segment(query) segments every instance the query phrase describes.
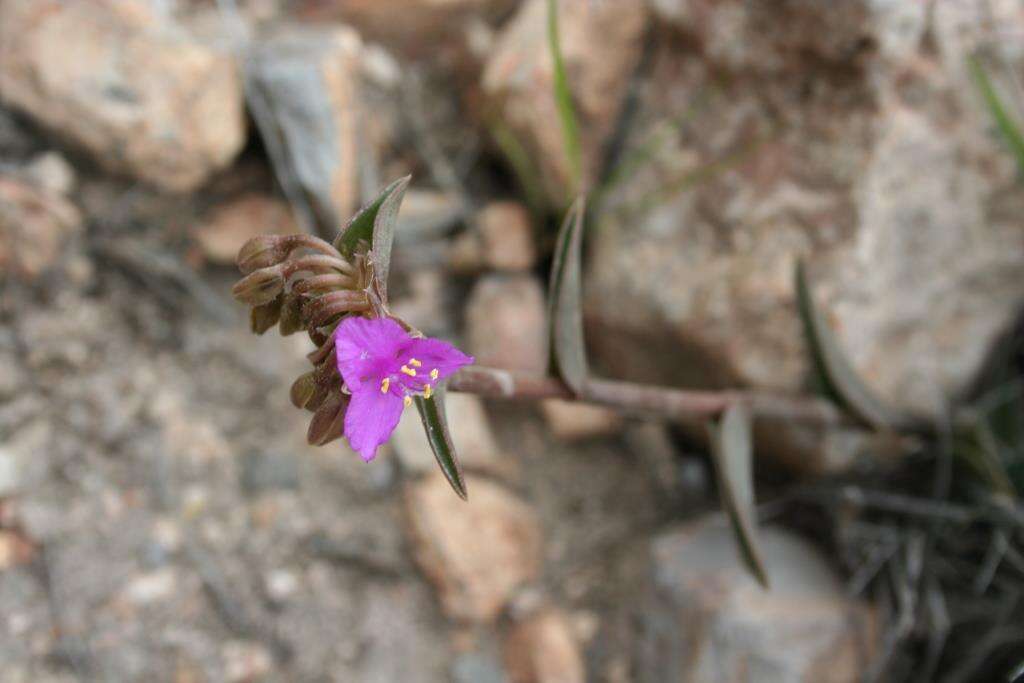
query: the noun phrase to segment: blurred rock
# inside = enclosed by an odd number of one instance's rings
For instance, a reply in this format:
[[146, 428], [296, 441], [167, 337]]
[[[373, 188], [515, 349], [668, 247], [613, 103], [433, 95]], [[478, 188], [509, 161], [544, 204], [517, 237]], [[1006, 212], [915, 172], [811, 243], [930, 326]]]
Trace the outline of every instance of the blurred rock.
[[5, 437], [4, 443], [0, 445], [0, 498], [23, 492], [46, 478], [50, 465], [50, 459], [47, 448], [51, 438], [51, 430], [49, 424], [43, 419], [39, 418]]
[[764, 683], [836, 683], [860, 680], [872, 659], [874, 616], [869, 607], [846, 598], [841, 584], [818, 552], [804, 541], [778, 528], [762, 529], [761, 540], [772, 590], [764, 591], [742, 566], [730, 526], [720, 517], [712, 517], [661, 534], [651, 542], [652, 575], [641, 602], [642, 614], [636, 654], [639, 681], [688, 681], [695, 683], [729, 680], [754, 680]]
[[612, 435], [621, 431], [623, 424], [622, 416], [614, 411], [601, 406], [551, 399], [543, 402], [540, 407], [548, 425], [555, 437], [565, 441], [573, 441]]
[[[409, 322], [429, 336], [450, 337], [455, 333], [454, 314], [450, 291], [451, 283], [440, 268], [423, 266], [403, 272], [407, 287], [405, 291], [394, 297], [390, 302], [390, 306], [395, 315]], [[399, 255], [396, 248], [395, 256]]]
[[506, 271], [529, 271], [536, 263], [536, 253], [530, 216], [526, 207], [515, 201], [496, 201], [488, 204], [477, 214], [470, 230], [462, 233], [452, 246], [449, 256], [449, 265], [454, 271], [472, 273], [487, 269]]
[[296, 456], [292, 454], [279, 454], [264, 452], [256, 452], [241, 458], [241, 485], [247, 493], [254, 495], [276, 490], [295, 489], [299, 488], [299, 479], [298, 464]]
[[509, 683], [497, 655], [490, 652], [472, 651], [458, 655], [452, 665], [452, 683]]
[[285, 603], [297, 593], [300, 588], [300, 583], [298, 578], [294, 572], [283, 569], [279, 569], [268, 572], [264, 578], [264, 589], [268, 598], [276, 604], [280, 605]]
[[251, 237], [264, 234], [291, 234], [299, 231], [287, 204], [277, 199], [258, 194], [249, 194], [215, 207], [207, 219], [196, 228], [194, 236], [203, 254], [209, 261], [220, 264], [234, 264], [240, 247]]
[[[614, 130], [629, 82], [640, 58], [647, 16], [646, 5], [642, 0], [618, 0], [614, 2], [594, 2], [590, 0], [559, 0], [559, 24], [561, 48], [580, 126], [584, 184], [590, 186], [596, 179], [605, 145]], [[514, 19], [504, 26], [484, 72], [483, 93], [500, 118], [530, 151], [537, 161], [543, 184], [556, 204], [562, 202], [572, 190], [572, 172], [567, 161], [557, 107], [553, 94], [553, 68], [548, 42], [546, 0], [529, 0], [521, 5]]]
[[515, 5], [515, 0], [298, 0], [299, 15], [316, 23], [328, 20], [341, 21], [352, 25], [368, 38], [379, 41], [409, 57], [437, 59], [439, 55], [448, 55], [453, 48], [459, 50], [457, 40], [471, 22], [491, 19], [502, 16]]
[[356, 625], [360, 643], [358, 674], [350, 680], [368, 683], [392, 683], [398, 681], [446, 681], [445, 670], [450, 657], [441, 624], [434, 623], [437, 619], [425, 587], [418, 583], [399, 583], [389, 584], [369, 583], [366, 588], [365, 596], [366, 608], [362, 621]]
[[[404, 196], [396, 228], [396, 235], [401, 243], [416, 243], [440, 238], [453, 227], [462, 215], [462, 207], [458, 196], [445, 192], [410, 188]], [[397, 247], [402, 248], [400, 243]]]
[[259, 41], [254, 48], [247, 65], [250, 95], [259, 110], [253, 112], [260, 124], [260, 131], [270, 152], [279, 152], [277, 173], [282, 182], [303, 198], [311, 215], [304, 216], [327, 234], [333, 235], [348, 219], [359, 203], [357, 167], [359, 156], [358, 138], [359, 92], [361, 39], [348, 27], [336, 26], [329, 29], [290, 27]]
[[68, 239], [81, 229], [82, 219], [80, 213], [64, 196], [38, 185], [32, 184], [7, 175], [0, 175], [0, 274], [9, 273], [23, 279], [31, 279], [56, 264]]
[[535, 513], [521, 500], [496, 483], [477, 477], [467, 476], [468, 503], [457, 497], [444, 477], [439, 472], [407, 487], [405, 504], [415, 557], [420, 567], [437, 589], [445, 613], [451, 618], [465, 621], [490, 622], [497, 617], [518, 586], [536, 578], [541, 568], [542, 550], [541, 530]]
[[[1010, 321], [1024, 298], [1024, 250], [1016, 217], [1024, 206], [1010, 155], [986, 133], [993, 123], [976, 99], [976, 88], [947, 75], [927, 46], [897, 47], [899, 14], [876, 13], [884, 3], [849, 2], [840, 13], [815, 3], [726, 2], [709, 4], [675, 3], [692, 40], [668, 39], [656, 50], [650, 76], [639, 90], [640, 106], [623, 157], [652, 150], [608, 195], [602, 223], [596, 231], [585, 289], [588, 330], [595, 364], [617, 377], [706, 388], [746, 386], [792, 391], [803, 388], [809, 359], [794, 306], [793, 271], [797, 257], [807, 258], [816, 300], [830, 315], [844, 348], [864, 378], [894, 405], [930, 413], [971, 378], [996, 334]], [[848, 461], [859, 440], [852, 435], [782, 430], [773, 435], [787, 461], [814, 469]], [[869, 46], [887, 43], [884, 55]]]
[[245, 134], [241, 84], [230, 57], [199, 44], [143, 0], [102, 0], [86, 3], [68, 3], [55, 0], [11, 0], [0, 7], [0, 99], [92, 154], [98, 163], [112, 171], [126, 173], [170, 192], [187, 192], [197, 187], [214, 171], [227, 166], [244, 144]]
[[121, 591], [121, 598], [134, 606], [145, 606], [171, 597], [177, 590], [177, 577], [173, 569], [167, 568], [135, 576]]
[[[445, 410], [449, 425], [451, 436], [461, 463], [465, 468], [500, 476], [508, 476], [512, 471], [514, 461], [503, 455], [493, 433], [482, 401], [479, 397], [469, 394], [450, 392], [445, 395]], [[424, 434], [424, 429], [417, 410], [409, 409], [404, 412], [391, 442], [404, 467], [417, 474], [436, 471], [438, 465]]]
[[545, 372], [547, 359], [545, 301], [541, 285], [532, 275], [488, 275], [477, 281], [470, 295], [466, 310], [467, 343], [470, 353], [474, 355], [478, 364], [523, 371]]
[[59, 153], [52, 151], [47, 151], [36, 156], [22, 169], [25, 176], [36, 185], [59, 195], [69, 195], [74, 188], [76, 180], [74, 168]]
[[36, 546], [22, 535], [12, 531], [0, 530], [0, 571], [31, 562], [36, 555]]
[[225, 678], [230, 683], [244, 683], [264, 679], [274, 670], [273, 655], [261, 644], [250, 641], [233, 640], [223, 645], [222, 650]]
[[584, 683], [586, 676], [585, 666], [569, 618], [559, 610], [547, 609], [514, 625], [506, 637], [504, 648], [504, 661], [511, 683]]

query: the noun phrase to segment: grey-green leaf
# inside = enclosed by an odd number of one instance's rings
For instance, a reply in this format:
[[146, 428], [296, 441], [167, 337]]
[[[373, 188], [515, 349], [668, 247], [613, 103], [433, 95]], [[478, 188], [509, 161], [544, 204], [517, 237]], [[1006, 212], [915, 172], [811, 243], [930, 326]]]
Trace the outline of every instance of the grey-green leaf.
[[390, 190], [380, 205], [374, 220], [372, 240], [372, 249], [374, 257], [374, 276], [377, 281], [378, 290], [383, 300], [387, 302], [387, 286], [394, 232], [401, 203], [412, 176], [405, 176], [389, 186]]
[[748, 568], [763, 587], [769, 588], [769, 581], [759, 540], [754, 495], [752, 429], [750, 411], [740, 403], [733, 403], [727, 409], [719, 425], [709, 424], [714, 465], [724, 508], [732, 524], [741, 556]]
[[589, 374], [584, 337], [582, 310], [581, 259], [583, 224], [585, 212], [585, 198], [581, 196], [571, 207], [560, 229], [556, 242], [549, 287], [550, 344], [553, 369], [575, 393], [580, 394]]
[[467, 500], [467, 491], [461, 468], [456, 455], [450, 436], [443, 408], [444, 391], [441, 389], [429, 398], [415, 395], [414, 400], [422, 421], [427, 439], [441, 469], [453, 489], [463, 500]]
[[862, 380], [844, 353], [820, 310], [815, 306], [808, 282], [804, 263], [798, 260], [795, 277], [795, 285], [799, 312], [815, 369], [827, 392], [833, 399], [866, 425], [878, 429], [905, 426], [911, 424], [909, 418], [886, 406]]
[[[400, 201], [410, 181], [410, 176], [406, 176], [391, 183], [372, 201], [357, 212], [334, 241], [334, 246], [347, 258], [351, 257], [356, 251], [360, 243], [376, 246], [375, 234], [378, 222], [377, 218], [385, 202], [398, 191]], [[393, 209], [397, 213], [397, 205]]]

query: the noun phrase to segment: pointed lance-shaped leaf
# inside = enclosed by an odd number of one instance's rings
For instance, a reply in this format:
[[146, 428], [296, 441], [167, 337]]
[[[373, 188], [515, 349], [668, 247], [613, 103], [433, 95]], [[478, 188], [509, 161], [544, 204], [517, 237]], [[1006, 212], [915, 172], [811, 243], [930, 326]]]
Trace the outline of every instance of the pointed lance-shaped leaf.
[[462, 471], [453, 446], [443, 408], [444, 394], [442, 387], [429, 398], [415, 395], [414, 400], [422, 421], [427, 439], [440, 467], [442, 472], [456, 493], [463, 500], [467, 500], [467, 491]]
[[375, 276], [385, 283], [389, 269], [391, 247], [395, 222], [400, 204], [412, 176], [406, 176], [391, 183], [371, 202], [358, 211], [335, 240], [333, 244], [345, 258], [351, 258], [362, 242], [373, 249], [376, 261], [374, 265]]
[[373, 272], [379, 294], [383, 301], [387, 303], [387, 286], [395, 227], [397, 222], [398, 213], [405, 193], [411, 180], [411, 176], [406, 176], [391, 184], [393, 188], [381, 204], [375, 216], [372, 239], [372, 249], [374, 257]]
[[733, 527], [740, 553], [749, 570], [763, 587], [769, 588], [769, 581], [764, 562], [759, 539], [755, 504], [752, 460], [753, 456], [751, 416], [748, 409], [741, 403], [733, 403], [727, 408], [719, 425], [709, 424], [714, 465], [724, 509]]
[[877, 429], [907, 426], [912, 422], [907, 417], [886, 406], [862, 380], [846, 356], [821, 312], [815, 305], [811, 294], [804, 263], [798, 259], [795, 274], [795, 284], [798, 309], [816, 372], [831, 397], [863, 423]]
[[585, 212], [585, 199], [582, 195], [574, 203], [567, 214], [557, 236], [549, 286], [550, 347], [552, 356], [552, 368], [575, 393], [580, 394], [589, 374], [584, 337], [582, 310], [581, 259], [583, 224]]

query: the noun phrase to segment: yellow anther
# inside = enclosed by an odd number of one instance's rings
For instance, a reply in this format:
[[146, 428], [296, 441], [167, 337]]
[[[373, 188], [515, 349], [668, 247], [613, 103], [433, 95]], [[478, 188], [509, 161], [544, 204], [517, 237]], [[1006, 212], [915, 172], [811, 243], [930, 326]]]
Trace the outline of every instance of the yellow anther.
[[400, 369], [401, 372], [411, 377], [415, 377], [417, 373], [414, 369], [412, 369], [405, 365], [403, 365]]
[[424, 398], [429, 399], [431, 396], [432, 392], [432, 388], [430, 384], [426, 384], [424, 388], [424, 393], [423, 391]]
[[423, 364], [418, 360], [414, 358], [410, 358], [408, 362], [408, 364], [414, 367], [419, 367]]
[[403, 401], [404, 407], [408, 407], [412, 404], [412, 400], [411, 396], [407, 395], [403, 397]]
[[381, 386], [381, 393], [388, 393], [389, 389], [390, 382], [390, 378], [385, 377], [382, 381]]
[[439, 373], [438, 368], [437, 370], [436, 368], [431, 370], [430, 375], [431, 379], [436, 381], [438, 379]]

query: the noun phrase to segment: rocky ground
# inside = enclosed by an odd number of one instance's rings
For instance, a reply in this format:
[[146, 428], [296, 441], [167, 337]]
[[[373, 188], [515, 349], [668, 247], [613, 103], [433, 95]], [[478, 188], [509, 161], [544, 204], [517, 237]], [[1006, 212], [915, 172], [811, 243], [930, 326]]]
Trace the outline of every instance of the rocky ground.
[[[328, 236], [392, 178], [414, 174], [397, 229], [392, 284], [394, 311], [429, 334], [457, 340], [484, 364], [533, 371], [546, 369], [545, 285], [554, 229], [575, 182], [558, 126], [543, 0], [251, 0], [239, 3], [198, 0], [3, 0], [0, 20], [0, 681], [434, 681], [532, 683], [659, 681], [850, 681], [883, 676], [900, 622], [841, 551], [822, 509], [792, 514], [783, 495], [795, 481], [885, 473], [876, 437], [859, 430], [816, 432], [781, 424], [758, 435], [765, 559], [774, 589], [765, 593], [743, 570], [719, 507], [703, 444], [696, 431], [558, 402], [530, 405], [449, 396], [453, 437], [468, 474], [470, 501], [461, 503], [438, 473], [415, 416], [405, 419], [375, 463], [365, 464], [343, 444], [306, 446], [307, 415], [291, 407], [287, 388], [308, 367], [306, 336], [251, 335], [242, 308], [229, 301], [235, 252], [255, 234], [304, 230]], [[672, 0], [561, 0], [562, 47], [581, 124], [583, 182], [593, 189], [585, 316], [594, 364], [609, 376], [694, 387], [801, 391], [810, 376], [790, 286], [793, 263], [803, 256], [855, 367], [895, 406], [932, 416], [969, 390], [993, 344], [1019, 313], [1024, 267], [1019, 215], [1024, 193], [965, 66], [968, 56], [984, 55], [1007, 94], [1023, 57], [1024, 8], [1018, 0], [835, 3]]]

